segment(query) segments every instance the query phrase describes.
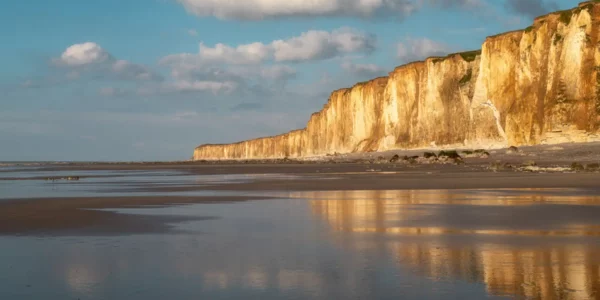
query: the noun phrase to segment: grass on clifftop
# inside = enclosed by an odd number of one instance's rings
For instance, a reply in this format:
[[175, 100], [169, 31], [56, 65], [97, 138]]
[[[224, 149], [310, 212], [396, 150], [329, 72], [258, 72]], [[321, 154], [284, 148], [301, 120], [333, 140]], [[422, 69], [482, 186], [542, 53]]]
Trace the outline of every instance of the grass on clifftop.
[[569, 24], [571, 20], [573, 13], [573, 11], [571, 10], [565, 10], [567, 11], [562, 11], [560, 14], [559, 20], [563, 23], [565, 24]]
[[583, 10], [587, 10], [591, 13], [594, 6], [594, 3], [600, 3], [600, 0], [591, 0], [588, 4], [572, 9], [561, 11], [560, 12], [559, 21], [567, 25], [569, 24], [572, 18], [573, 14], [577, 14]]
[[474, 61], [482, 52], [481, 50], [476, 50], [472, 51], [469, 51], [457, 53], [453, 53], [449, 54], [445, 57], [440, 57], [434, 58], [432, 62], [435, 64], [442, 61], [455, 55], [460, 55], [465, 61], [470, 62]]
[[474, 50], [476, 51], [471, 51], [459, 53], [464, 60], [468, 62], [470, 62], [474, 61], [477, 57], [477, 56], [481, 54], [481, 50]]

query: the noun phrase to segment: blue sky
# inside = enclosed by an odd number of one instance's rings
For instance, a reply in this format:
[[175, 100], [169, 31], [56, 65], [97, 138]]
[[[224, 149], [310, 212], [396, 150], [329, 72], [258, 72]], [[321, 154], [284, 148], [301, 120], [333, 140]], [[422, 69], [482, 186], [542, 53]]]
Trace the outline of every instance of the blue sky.
[[180, 160], [189, 158], [197, 145], [205, 143], [224, 143], [280, 133], [304, 126], [311, 113], [320, 110], [331, 91], [382, 75], [405, 63], [430, 56], [465, 50], [479, 49], [486, 36], [529, 26], [535, 16], [554, 10], [575, 7], [579, 1], [557, 0], [363, 0], [111, 0], [95, 1], [65, 0], [55, 1], [39, 0], [25, 1], [9, 0], [0, 2], [0, 35], [3, 39], [0, 51], [0, 161], [21, 160]]

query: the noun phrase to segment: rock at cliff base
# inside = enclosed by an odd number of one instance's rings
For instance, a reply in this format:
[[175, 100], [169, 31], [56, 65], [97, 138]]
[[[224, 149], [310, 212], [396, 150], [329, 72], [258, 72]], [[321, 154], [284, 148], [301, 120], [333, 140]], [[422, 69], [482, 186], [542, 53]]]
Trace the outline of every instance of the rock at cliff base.
[[600, 170], [600, 164], [596, 163], [591, 163], [593, 164], [587, 164], [585, 167], [586, 170], [591, 171], [595, 171]]
[[405, 163], [413, 164], [417, 163], [418, 156], [403, 156], [401, 160]]
[[516, 154], [521, 152], [517, 147], [513, 146], [511, 146], [511, 148], [510, 146], [506, 152], [506, 154]]
[[400, 156], [396, 154], [396, 155], [393, 156], [389, 161], [390, 163], [394, 163], [399, 161], [400, 160]]
[[431, 152], [425, 152], [423, 156], [426, 159], [430, 159], [434, 158], [433, 159], [437, 158], [437, 155], [435, 153]]
[[460, 158], [454, 158], [453, 157], [452, 162], [457, 165], [461, 165], [465, 163], [463, 159], [459, 157]]
[[384, 156], [379, 156], [376, 158], [369, 161], [373, 164], [385, 164], [390, 162], [390, 160], [385, 158]]
[[575, 171], [582, 171], [586, 168], [583, 165], [577, 162], [573, 162], [571, 165], [571, 169]]
[[443, 159], [443, 158], [447, 159], [451, 159], [462, 158], [458, 153], [458, 152], [454, 150], [449, 150], [451, 151], [440, 151], [438, 155], [438, 158]]
[[479, 150], [472, 151], [468, 150], [462, 151], [463, 156], [467, 158], [488, 158], [490, 157], [490, 153], [482, 149], [477, 149]]
[[511, 163], [506, 163], [498, 160], [498, 161], [493, 162], [489, 165], [488, 169], [495, 171], [504, 170], [509, 170], [513, 169], [513, 165], [509, 164]]
[[478, 149], [474, 151], [474, 154], [478, 156], [480, 158], [488, 158], [492, 155], [490, 153], [483, 149]]
[[488, 167], [489, 170], [496, 171], [503, 170], [503, 163], [499, 161], [495, 161], [497, 162], [492, 162]]

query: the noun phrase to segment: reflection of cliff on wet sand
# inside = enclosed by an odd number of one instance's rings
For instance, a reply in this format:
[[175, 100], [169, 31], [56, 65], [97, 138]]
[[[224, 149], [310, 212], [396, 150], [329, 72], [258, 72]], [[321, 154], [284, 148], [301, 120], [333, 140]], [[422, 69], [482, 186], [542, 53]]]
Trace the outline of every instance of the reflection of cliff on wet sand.
[[489, 293], [495, 295], [516, 295], [537, 299], [589, 299], [595, 297], [600, 290], [600, 252], [598, 248], [591, 247], [584, 245], [566, 245], [543, 247], [521, 247], [492, 244], [471, 244], [460, 247], [446, 247], [438, 242], [398, 242], [390, 246], [389, 250], [404, 267], [408, 267], [425, 276], [436, 278], [453, 277], [463, 280], [484, 282]]
[[[392, 239], [385, 242], [385, 249], [402, 267], [412, 269], [416, 273], [435, 279], [448, 278], [485, 283], [489, 293], [495, 295], [512, 295], [548, 299], [587, 299], [597, 297], [600, 290], [600, 248], [593, 245], [600, 230], [599, 196], [544, 195], [544, 191], [529, 191], [523, 194], [513, 191], [509, 193], [498, 192], [400, 191], [370, 191], [366, 192], [330, 192], [294, 193], [293, 197], [311, 198], [311, 207], [314, 214], [324, 219], [338, 234], [361, 233], [394, 234]], [[524, 234], [530, 235], [526, 245], [516, 236]], [[578, 237], [587, 236], [585, 245]], [[550, 240], [543, 240], [547, 235], [554, 235]], [[554, 221], [547, 223], [548, 214]]]
[[328, 223], [337, 230], [357, 232], [380, 232], [402, 234], [450, 234], [525, 235], [600, 235], [600, 197], [579, 195], [575, 196], [561, 195], [548, 195], [542, 192], [522, 191], [528, 193], [518, 194], [515, 190], [505, 191], [436, 191], [401, 190], [397, 191], [348, 191], [326, 192], [293, 192], [290, 197], [311, 199], [311, 208], [315, 214], [324, 216]]

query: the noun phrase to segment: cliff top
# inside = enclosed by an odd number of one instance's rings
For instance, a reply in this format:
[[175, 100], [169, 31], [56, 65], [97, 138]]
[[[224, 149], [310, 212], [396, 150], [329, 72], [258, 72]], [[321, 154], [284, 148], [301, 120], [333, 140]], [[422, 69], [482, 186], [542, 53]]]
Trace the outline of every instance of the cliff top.
[[331, 93], [332, 95], [338, 93], [346, 92], [351, 90], [356, 87], [363, 86], [375, 83], [375, 84], [379, 84], [383, 81], [387, 81], [388, 77], [389, 76], [381, 76], [376, 78], [361, 82], [356, 83], [351, 87], [342, 88], [335, 90]]
[[467, 62], [471, 62], [477, 59], [478, 56], [481, 55], [482, 50], [471, 50], [467, 51], [451, 53], [445, 56], [434, 56], [428, 57], [421, 61], [415, 61], [404, 64], [396, 67], [393, 72], [395, 72], [400, 69], [408, 67], [415, 65], [426, 63], [430, 61], [435, 64], [441, 62], [445, 60], [455, 58], [453, 57], [459, 56]]
[[196, 147], [195, 149], [198, 149], [204, 147], [213, 147], [218, 146], [233, 145], [237, 145], [253, 141], [261, 140], [266, 139], [282, 138], [286, 136], [292, 135], [296, 133], [300, 133], [306, 129], [304, 128], [300, 129], [296, 129], [282, 134], [271, 136], [267, 136], [246, 140], [233, 143], [229, 143], [209, 144], [203, 144]]
[[573, 15], [585, 9], [588, 10], [592, 9], [595, 6], [600, 6], [600, 0], [593, 0], [579, 3], [578, 6], [570, 9], [559, 11], [551, 12], [547, 14], [539, 16], [534, 19], [533, 25], [526, 28], [502, 33], [486, 37], [486, 40], [500, 38], [505, 37], [509, 35], [522, 33], [530, 31], [540, 26], [546, 22], [550, 18], [558, 18], [561, 23], [567, 24], [569, 23]]
[[551, 16], [559, 16], [563, 19], [560, 21], [567, 21], [567, 23], [573, 13], [576, 13], [584, 9], [591, 9], [595, 6], [600, 5], [600, 0], [590, 0], [592, 1], [587, 1], [579, 3], [578, 6], [570, 9], [559, 11], [551, 12], [547, 14], [539, 16], [534, 19], [534, 24], [543, 20]]

